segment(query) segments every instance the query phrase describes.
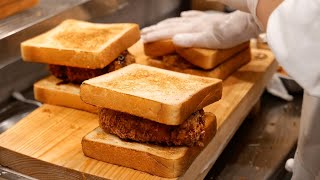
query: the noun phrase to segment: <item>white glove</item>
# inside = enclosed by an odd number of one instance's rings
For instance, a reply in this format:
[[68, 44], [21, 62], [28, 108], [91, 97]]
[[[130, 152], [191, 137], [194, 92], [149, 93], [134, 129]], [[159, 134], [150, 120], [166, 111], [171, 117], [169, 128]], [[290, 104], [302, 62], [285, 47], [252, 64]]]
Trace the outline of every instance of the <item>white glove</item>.
[[207, 13], [199, 11], [187, 11], [181, 13], [181, 17], [168, 19], [158, 23], [158, 24], [142, 29], [142, 39], [145, 43], [150, 42], [167, 39], [172, 39], [175, 45], [183, 47], [196, 47], [214, 49], [223, 49], [230, 48], [249, 40], [250, 38], [255, 37], [261, 32], [259, 28], [250, 14], [238, 11], [228, 14], [219, 12], [211, 13]]
[[216, 1], [222, 3], [231, 7], [239, 10], [242, 11], [250, 13], [253, 17], [255, 21], [261, 30], [263, 27], [261, 23], [257, 17], [257, 15], [256, 11], [259, 0], [209, 0], [212, 1]]
[[276, 73], [275, 73], [272, 78], [268, 83], [266, 87], [267, 91], [271, 94], [287, 101], [291, 101], [293, 100], [293, 96], [290, 95], [282, 82], [278, 74]]

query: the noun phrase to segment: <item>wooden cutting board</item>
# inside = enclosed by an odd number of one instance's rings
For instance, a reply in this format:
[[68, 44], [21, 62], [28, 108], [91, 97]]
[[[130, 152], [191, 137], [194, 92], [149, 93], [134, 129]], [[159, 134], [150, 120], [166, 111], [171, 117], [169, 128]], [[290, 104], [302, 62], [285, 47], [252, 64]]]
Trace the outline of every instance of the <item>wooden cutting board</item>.
[[[98, 161], [84, 156], [81, 147], [81, 138], [98, 126], [97, 115], [86, 112], [52, 105], [43, 105], [16, 124], [15, 126], [0, 135], [0, 164], [22, 173], [41, 179], [80, 179], [93, 178], [122, 179], [163, 179], [143, 172]], [[277, 66], [271, 51], [259, 50], [253, 50], [253, 60], [224, 81], [223, 98], [218, 102], [205, 108], [205, 111], [214, 113], [217, 117], [217, 133], [204, 150], [197, 157], [186, 172], [181, 178], [186, 179], [192, 179], [203, 178], [210, 169], [244, 119], [258, 100], [264, 89], [266, 83], [271, 77]]]

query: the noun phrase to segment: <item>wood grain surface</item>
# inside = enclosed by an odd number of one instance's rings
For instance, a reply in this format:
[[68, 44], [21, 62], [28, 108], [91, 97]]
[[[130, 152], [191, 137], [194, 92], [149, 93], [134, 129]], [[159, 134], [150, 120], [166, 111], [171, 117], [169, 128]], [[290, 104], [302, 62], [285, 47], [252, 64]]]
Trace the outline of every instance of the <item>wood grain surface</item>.
[[[81, 147], [81, 138], [98, 126], [97, 115], [86, 112], [62, 107], [50, 105], [43, 105], [18, 123], [13, 127], [0, 135], [0, 164], [22, 173], [41, 179], [75, 179], [96, 178], [119, 179], [161, 179], [161, 178], [139, 171], [128, 168], [110, 164], [95, 160], [84, 156]], [[277, 65], [271, 52], [262, 50], [253, 50], [253, 60], [248, 64], [244, 66], [224, 81], [223, 97], [220, 101], [205, 108], [205, 111], [214, 113], [217, 117], [217, 133], [207, 146], [197, 157], [186, 172], [181, 178], [188, 179], [200, 179], [204, 177], [210, 169], [235, 132], [241, 124], [259, 98], [263, 91], [266, 83], [271, 77]]]

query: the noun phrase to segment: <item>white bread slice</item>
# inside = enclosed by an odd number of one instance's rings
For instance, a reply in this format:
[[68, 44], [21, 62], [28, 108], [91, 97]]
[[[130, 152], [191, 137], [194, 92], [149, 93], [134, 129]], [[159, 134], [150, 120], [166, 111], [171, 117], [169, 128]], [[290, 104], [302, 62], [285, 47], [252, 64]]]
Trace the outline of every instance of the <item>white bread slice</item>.
[[217, 124], [216, 117], [210, 113], [205, 114], [206, 125], [205, 130], [204, 147], [169, 147], [133, 142], [124, 141], [113, 135], [105, 133], [101, 128], [97, 128], [91, 132], [82, 139], [82, 148], [85, 155], [92, 158], [102, 161], [139, 170], [161, 177], [172, 178], [178, 177], [184, 174], [194, 160], [210, 141], [214, 136], [217, 130]]
[[82, 82], [80, 93], [81, 98], [84, 102], [101, 107], [123, 112], [141, 117], [161, 123], [169, 125], [178, 125], [182, 123], [194, 112], [220, 99], [222, 95], [222, 84], [221, 80], [211, 78], [207, 78], [180, 73], [147, 66], [136, 64], [132, 64], [116, 71]]
[[0, 3], [0, 19], [5, 18], [9, 16], [24, 10], [32, 7], [38, 4], [39, 0], [1, 0]]
[[49, 77], [43, 79], [39, 81], [34, 84], [34, 93], [35, 99], [43, 103], [62, 106], [67, 107], [83, 110], [94, 113], [98, 113], [98, 109], [94, 106], [87, 104], [80, 99], [80, 86], [75, 84], [70, 83], [68, 84], [59, 84], [63, 80], [57, 79], [57, 78], [53, 76], [49, 76]]
[[170, 54], [175, 53], [175, 46], [172, 41], [172, 40], [168, 39], [170, 40], [164, 40], [148, 43], [144, 44], [144, 51], [145, 55], [150, 56], [155, 56], [153, 57], [169, 55]]
[[234, 55], [243, 50], [249, 48], [249, 42], [246, 42], [235, 47], [228, 49], [221, 50], [217, 50], [198, 48], [186, 48], [176, 47], [176, 52], [185, 59], [191, 63], [197, 66], [206, 70], [212, 69], [214, 68]]
[[52, 64], [76, 67], [94, 69], [103, 68], [109, 64], [120, 55], [120, 53], [124, 51], [140, 39], [140, 33], [139, 26], [136, 24], [125, 23], [113, 24], [98, 24], [74, 20], [66, 20], [53, 29], [45, 33], [21, 43], [21, 50], [22, 58], [26, 61], [38, 62]]
[[[165, 64], [160, 60], [157, 60], [149, 58], [142, 58], [136, 59], [137, 63], [146, 65], [160, 68], [178, 72], [206, 77], [217, 78], [223, 80], [227, 79], [232, 73], [236, 71], [242, 66], [248, 63], [251, 59], [251, 54], [250, 49], [247, 49], [241, 52], [240, 52], [222, 63], [215, 68], [213, 69], [208, 70], [194, 69], [188, 68], [184, 69], [180, 67], [169, 66]], [[171, 57], [166, 57], [169, 58], [176, 58], [176, 56], [169, 56]]]

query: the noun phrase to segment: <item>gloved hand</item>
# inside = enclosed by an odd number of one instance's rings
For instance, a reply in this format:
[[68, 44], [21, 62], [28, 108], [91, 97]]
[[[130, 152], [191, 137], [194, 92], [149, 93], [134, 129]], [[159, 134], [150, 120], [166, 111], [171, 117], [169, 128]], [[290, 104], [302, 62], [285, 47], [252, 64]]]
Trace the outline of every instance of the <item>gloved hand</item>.
[[230, 48], [249, 40], [250, 38], [255, 37], [261, 32], [258, 26], [250, 14], [238, 11], [228, 14], [218, 12], [212, 13], [207, 13], [199, 11], [187, 11], [181, 13], [181, 17], [168, 19], [158, 23], [158, 24], [142, 29], [142, 39], [145, 43], [159, 40], [172, 39], [175, 45], [183, 47], [196, 47], [214, 49], [223, 49]]
[[224, 4], [241, 11], [250, 13], [253, 17], [256, 23], [259, 27], [261, 29], [263, 29], [263, 27], [261, 23], [257, 17], [257, 15], [256, 11], [259, 0], [209, 0], [212, 1], [216, 1]]

